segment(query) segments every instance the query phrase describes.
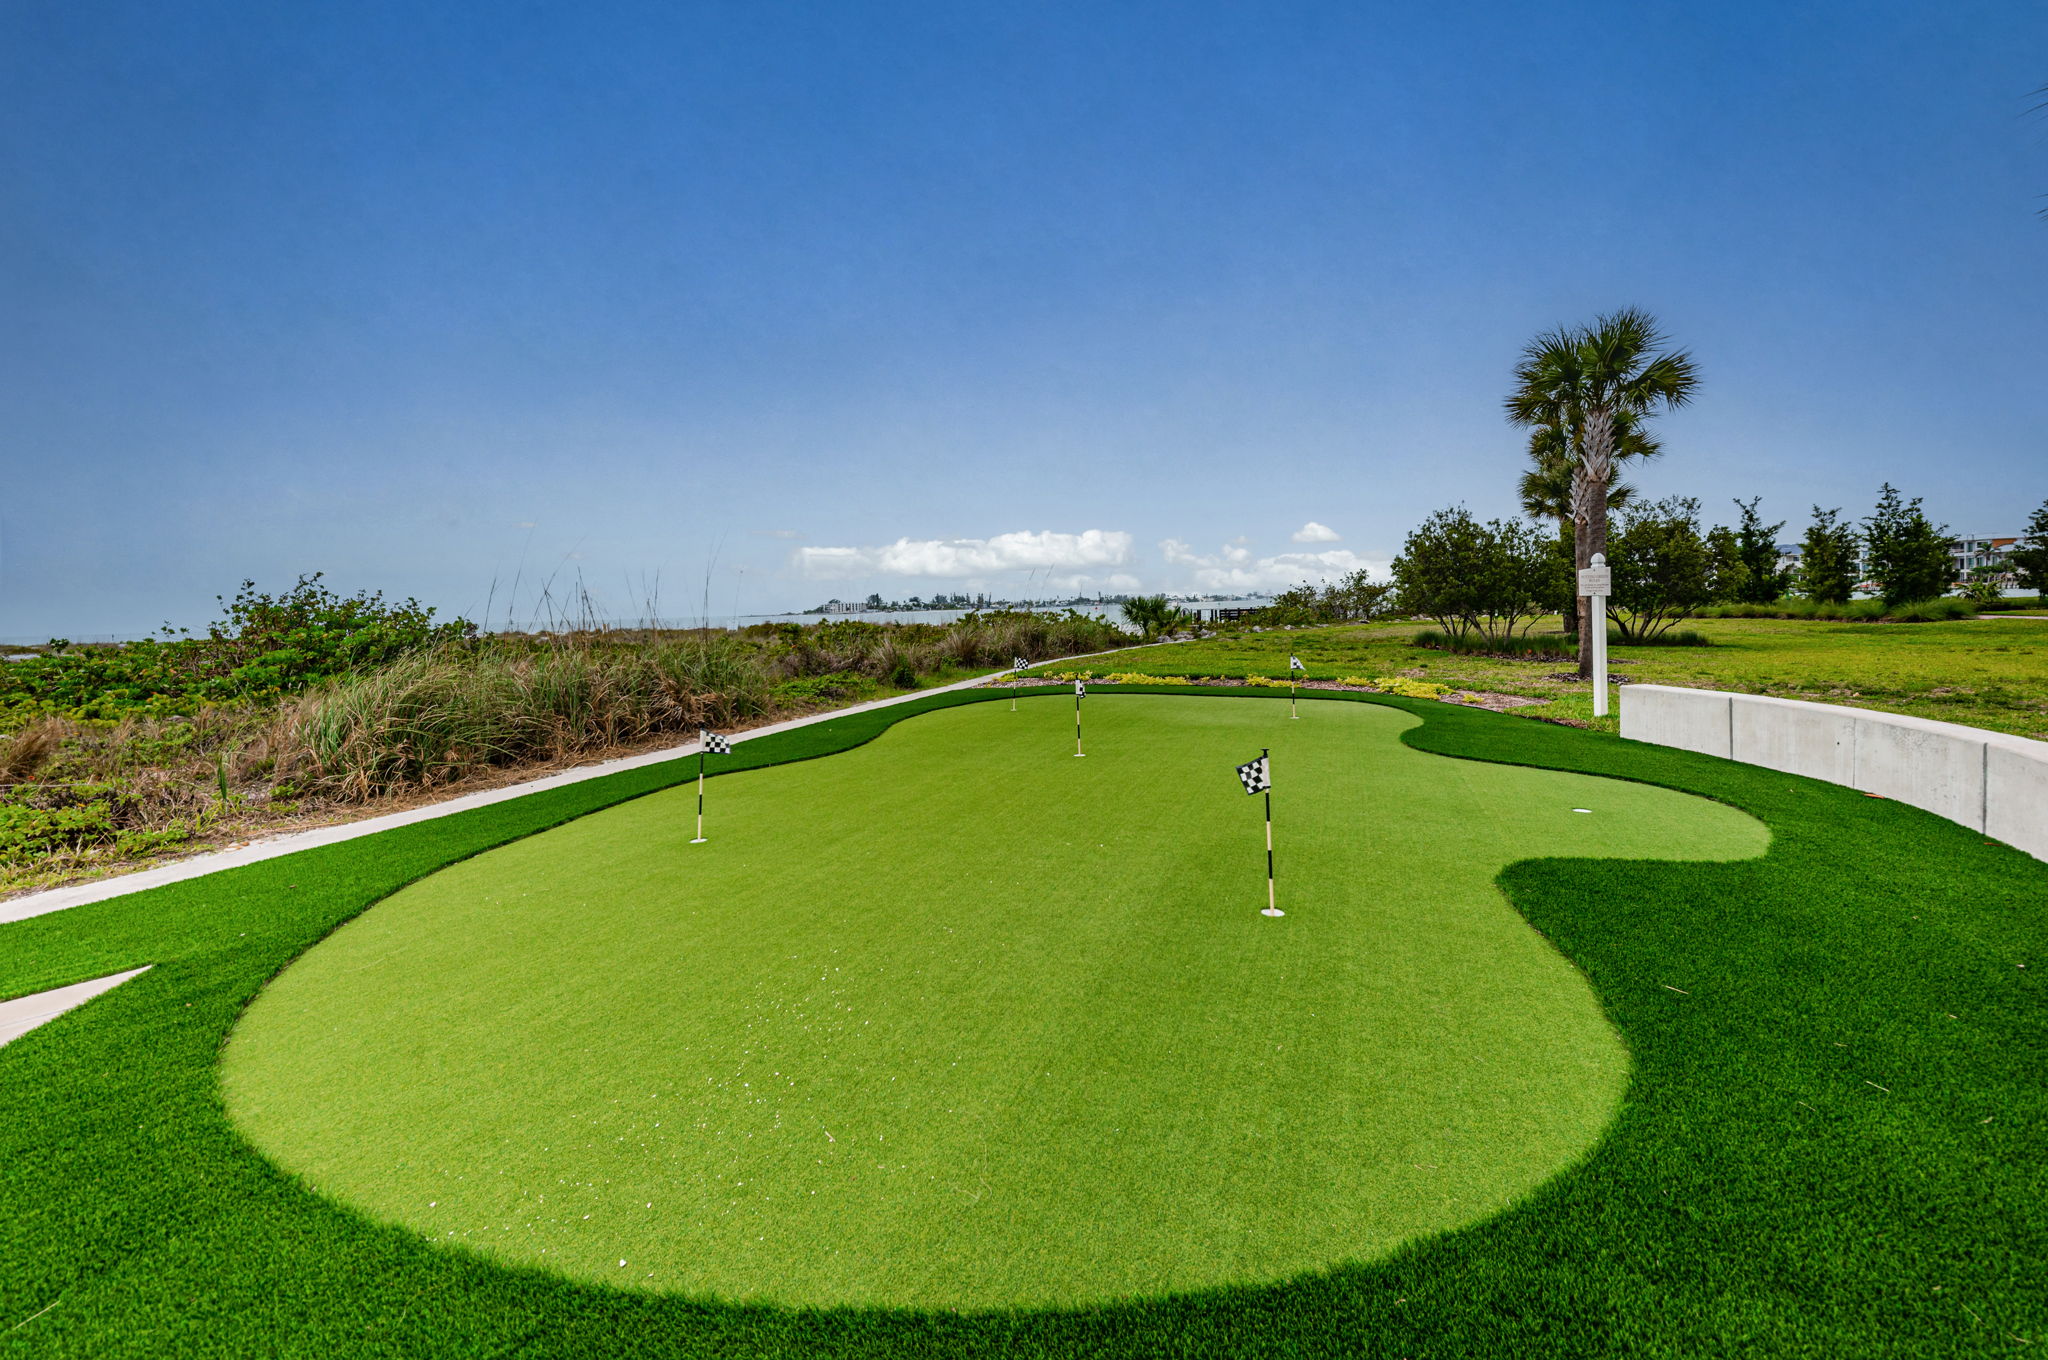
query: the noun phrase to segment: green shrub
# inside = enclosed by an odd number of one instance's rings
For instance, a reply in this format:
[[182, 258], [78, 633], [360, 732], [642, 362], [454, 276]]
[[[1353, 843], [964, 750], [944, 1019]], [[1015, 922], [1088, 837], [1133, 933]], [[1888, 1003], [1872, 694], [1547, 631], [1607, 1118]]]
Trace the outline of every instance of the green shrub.
[[[1577, 661], [1577, 638], [1560, 635], [1520, 635], [1489, 639], [1477, 633], [1455, 634], [1434, 630], [1424, 630], [1413, 637], [1412, 645], [1456, 654], [1534, 660]], [[1609, 648], [1654, 646], [1667, 647], [1705, 647], [1714, 645], [1710, 638], [1694, 630], [1669, 630], [1648, 637], [1626, 638], [1618, 631], [1611, 629], [1608, 634]]]
[[1676, 647], [1706, 647], [1714, 645], [1712, 639], [1694, 630], [1671, 630], [1653, 636], [1624, 639], [1618, 633], [1610, 632], [1609, 639], [1610, 647], [1626, 646], [1631, 647], [1657, 646]]
[[160, 637], [119, 645], [75, 648], [58, 638], [45, 655], [0, 666], [0, 709], [11, 726], [43, 713], [112, 721], [136, 713], [158, 716], [192, 714], [210, 705], [271, 701], [337, 675], [380, 665], [412, 652], [474, 636], [475, 626], [461, 619], [436, 625], [432, 610], [411, 599], [388, 604], [379, 592], [340, 597], [322, 585], [316, 572], [280, 594], [261, 593], [247, 580], [232, 600], [219, 596], [223, 615], [200, 637], [166, 627]]
[[1497, 635], [1490, 637], [1476, 631], [1454, 633], [1437, 630], [1422, 630], [1413, 639], [1414, 646], [1458, 654], [1539, 660], [1576, 660], [1576, 641], [1559, 636]]
[[1886, 617], [1891, 621], [1908, 623], [1919, 622], [1950, 621], [1974, 617], [1979, 611], [1979, 604], [1967, 598], [1943, 597], [1903, 603], [1893, 607]]
[[1979, 610], [1971, 600], [1955, 597], [1941, 597], [1905, 603], [1888, 608], [1883, 600], [1874, 598], [1835, 603], [1787, 597], [1769, 605], [1733, 603], [1705, 607], [1697, 612], [1704, 617], [1806, 619], [1848, 622], [1915, 622], [1946, 621], [1971, 617]]
[[101, 785], [42, 785], [9, 790], [5, 801], [0, 801], [0, 863], [23, 864], [60, 853], [114, 843], [119, 836], [115, 789]]
[[853, 700], [867, 696], [877, 687], [868, 677], [841, 673], [796, 677], [774, 684], [770, 695], [777, 705], [798, 706]]

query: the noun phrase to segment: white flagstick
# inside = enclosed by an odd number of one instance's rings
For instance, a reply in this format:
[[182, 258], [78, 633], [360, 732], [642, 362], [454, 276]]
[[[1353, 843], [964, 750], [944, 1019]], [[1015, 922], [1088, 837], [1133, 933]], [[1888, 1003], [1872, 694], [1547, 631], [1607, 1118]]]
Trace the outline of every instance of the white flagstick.
[[705, 843], [706, 839], [703, 834], [705, 764], [706, 749], [705, 738], [706, 734], [704, 729], [700, 729], [699, 774], [697, 792], [697, 835], [691, 844]]
[[1085, 692], [1085, 682], [1079, 680], [1075, 681], [1075, 704], [1076, 758], [1082, 758], [1085, 754], [1082, 748], [1081, 707], [1081, 700]]
[[1262, 748], [1262, 765], [1266, 766], [1267, 783], [1264, 791], [1266, 831], [1266, 844], [1268, 875], [1268, 906], [1261, 914], [1270, 917], [1278, 917], [1286, 915], [1276, 904], [1272, 832], [1270, 759], [1268, 748]]
[[1290, 655], [1290, 719], [1298, 719], [1298, 712], [1296, 708], [1296, 698], [1299, 675], [1304, 668], [1298, 657]]

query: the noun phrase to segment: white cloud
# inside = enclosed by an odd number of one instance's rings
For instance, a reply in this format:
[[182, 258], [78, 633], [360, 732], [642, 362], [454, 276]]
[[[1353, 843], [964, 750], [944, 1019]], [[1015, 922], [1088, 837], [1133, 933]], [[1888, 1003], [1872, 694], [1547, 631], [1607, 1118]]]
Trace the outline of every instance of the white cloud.
[[1329, 543], [1341, 541], [1342, 536], [1328, 526], [1315, 521], [1310, 521], [1291, 535], [1291, 541], [1302, 544], [1315, 543]]
[[793, 559], [801, 575], [813, 579], [852, 579], [882, 576], [958, 579], [1016, 570], [1080, 571], [1125, 565], [1131, 558], [1132, 537], [1127, 532], [1090, 530], [1077, 534], [1017, 531], [983, 539], [922, 540], [900, 539], [889, 545], [866, 547], [806, 547], [797, 550]]
[[1363, 569], [1375, 578], [1385, 579], [1389, 569], [1388, 560], [1365, 558], [1346, 549], [1331, 549], [1318, 552], [1294, 552], [1255, 558], [1241, 540], [1222, 545], [1215, 554], [1199, 554], [1187, 542], [1168, 538], [1159, 545], [1168, 566], [1181, 568], [1191, 586], [1206, 592], [1270, 591], [1302, 583], [1334, 580]]

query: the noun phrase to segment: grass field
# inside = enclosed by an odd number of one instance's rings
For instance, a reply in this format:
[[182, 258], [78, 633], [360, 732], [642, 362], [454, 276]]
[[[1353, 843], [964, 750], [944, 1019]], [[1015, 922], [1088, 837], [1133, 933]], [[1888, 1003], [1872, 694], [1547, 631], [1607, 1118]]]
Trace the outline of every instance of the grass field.
[[[1766, 855], [1711, 864], [1606, 858], [1521, 859], [1497, 876], [1509, 902], [1584, 976], [1632, 1061], [1619, 1109], [1590, 1153], [1498, 1213], [1365, 1261], [1296, 1277], [1108, 1304], [980, 1312], [730, 1304], [612, 1287], [448, 1248], [319, 1195], [257, 1153], [230, 1123], [219, 1083], [222, 1046], [262, 987], [301, 957], [316, 980], [320, 942], [365, 909], [439, 869], [681, 781], [688, 769], [656, 766], [0, 928], [0, 997], [155, 963], [145, 975], [0, 1051], [0, 1356], [763, 1356], [1971, 1356], [2031, 1353], [2047, 1336], [2048, 1093], [2042, 1081], [2048, 867], [1910, 807], [1767, 771], [1447, 705], [1335, 695], [1304, 707], [1303, 727], [1342, 704], [1372, 705], [1421, 719], [1398, 740], [1433, 756], [1618, 778], [1701, 795], [1745, 812], [1770, 829]], [[950, 695], [744, 743], [732, 764], [750, 770], [826, 755], [819, 776], [917, 709], [1002, 721], [1001, 696]], [[1270, 694], [1173, 700], [1282, 709]], [[1001, 795], [968, 772], [951, 805]], [[714, 781], [714, 809], [737, 804], [745, 776]], [[1228, 790], [1224, 801], [1249, 819], [1256, 803]], [[499, 996], [509, 1025], [530, 999]]]
[[[1850, 624], [1791, 620], [1697, 619], [1685, 625], [1713, 640], [1709, 648], [1615, 647], [1610, 651], [1615, 674], [1622, 679], [1738, 691], [1861, 706], [2048, 740], [2048, 624], [2026, 619], [1991, 618], [1928, 624]], [[1461, 656], [1408, 645], [1422, 625], [1405, 622], [1238, 634], [1120, 654], [1113, 670], [1202, 677], [1285, 676], [1289, 653], [1300, 655], [1313, 679], [1407, 674], [1461, 688], [1529, 696], [1549, 702], [1516, 712], [1615, 731], [1618, 718], [1593, 719], [1588, 686], [1569, 677], [1571, 663]]]
[[[1273, 705], [1118, 695], [1089, 700], [1093, 756], [1071, 758], [1071, 705], [1053, 696], [932, 713], [840, 758], [739, 774], [717, 786], [712, 844], [693, 847], [690, 789], [645, 798], [475, 858], [405, 889], [316, 948], [265, 991], [226, 1049], [223, 1080], [231, 1117], [261, 1150], [326, 1194], [431, 1237], [584, 1280], [794, 1305], [977, 1308], [1084, 1304], [1286, 1278], [1384, 1254], [1404, 1242], [1489, 1216], [1585, 1153], [1615, 1113], [1627, 1059], [1584, 979], [1508, 907], [1491, 880], [1507, 864], [1567, 843], [1581, 855], [1716, 860], [1763, 853], [1762, 826], [1726, 806], [1645, 785], [1427, 756], [1397, 740], [1417, 720], [1387, 707], [1318, 704], [1302, 722]], [[1289, 916], [1266, 919], [1260, 803], [1244, 798], [1231, 767], [1274, 748]]]

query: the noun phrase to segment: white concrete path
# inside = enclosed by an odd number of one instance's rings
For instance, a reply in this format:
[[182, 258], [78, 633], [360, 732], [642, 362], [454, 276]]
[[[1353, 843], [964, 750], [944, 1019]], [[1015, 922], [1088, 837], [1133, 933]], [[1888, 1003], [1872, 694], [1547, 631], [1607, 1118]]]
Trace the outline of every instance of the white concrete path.
[[0, 1047], [39, 1026], [148, 970], [146, 966], [102, 978], [78, 983], [0, 1003]]
[[[526, 795], [698, 754], [699, 743], [693, 740], [685, 745], [580, 767], [506, 787], [460, 796], [423, 807], [308, 831], [265, 838], [225, 850], [196, 855], [161, 866], [0, 901], [0, 925], [322, 846], [333, 844], [522, 797]], [[1002, 670], [939, 687], [797, 718], [733, 734], [734, 742], [829, 721], [849, 715], [912, 702], [936, 694], [975, 687], [1010, 673]], [[1047, 660], [1036, 665], [1066, 664], [1113, 654], [1115, 650]]]

